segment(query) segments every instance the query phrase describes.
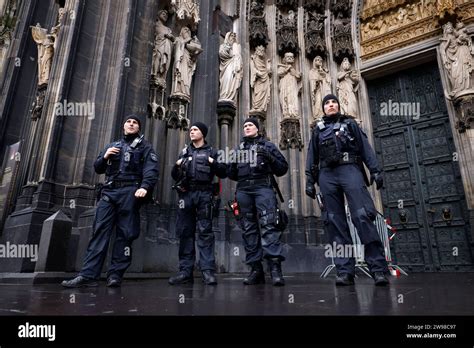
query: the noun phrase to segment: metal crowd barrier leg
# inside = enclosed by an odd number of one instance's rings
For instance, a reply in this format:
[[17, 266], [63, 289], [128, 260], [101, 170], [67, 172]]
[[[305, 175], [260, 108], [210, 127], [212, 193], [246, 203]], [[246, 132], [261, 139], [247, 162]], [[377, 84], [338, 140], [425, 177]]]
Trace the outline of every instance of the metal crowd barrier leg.
[[[390, 239], [387, 232], [392, 228], [387, 224], [383, 215], [378, 212], [374, 224], [376, 225], [377, 231], [384, 247], [385, 256], [390, 270], [398, 270], [402, 274], [408, 276], [408, 275], [400, 266], [393, 264], [390, 248]], [[352, 222], [350, 212], [348, 205], [345, 205], [346, 216], [353, 244], [353, 250], [360, 250], [362, 245], [356, 229]], [[356, 263], [355, 267], [369, 277], [372, 278], [367, 265], [364, 259], [360, 257], [360, 254], [357, 254]], [[332, 271], [336, 267], [334, 263], [334, 257], [331, 258], [332, 263], [326, 267], [319, 277], [321, 278], [326, 278]]]

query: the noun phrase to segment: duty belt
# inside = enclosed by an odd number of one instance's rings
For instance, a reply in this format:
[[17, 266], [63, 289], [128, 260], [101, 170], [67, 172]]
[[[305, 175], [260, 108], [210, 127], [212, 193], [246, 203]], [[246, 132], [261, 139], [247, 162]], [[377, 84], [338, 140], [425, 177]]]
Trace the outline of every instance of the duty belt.
[[333, 162], [327, 163], [326, 161], [322, 160], [321, 160], [320, 164], [320, 168], [333, 167], [335, 167], [339, 165], [350, 164], [358, 163], [360, 159], [360, 157], [358, 156], [349, 156], [349, 158], [347, 158], [341, 157], [337, 162]]
[[139, 180], [134, 180], [132, 181], [129, 180], [125, 181], [115, 181], [107, 182], [104, 186], [105, 188], [109, 188], [113, 189], [131, 186], [137, 186], [141, 183], [140, 182]]
[[270, 179], [268, 177], [257, 179], [249, 179], [237, 182], [237, 188], [243, 188], [252, 186], [263, 185], [270, 186], [271, 184]]
[[210, 184], [189, 184], [187, 187], [189, 191], [212, 191], [212, 185]]

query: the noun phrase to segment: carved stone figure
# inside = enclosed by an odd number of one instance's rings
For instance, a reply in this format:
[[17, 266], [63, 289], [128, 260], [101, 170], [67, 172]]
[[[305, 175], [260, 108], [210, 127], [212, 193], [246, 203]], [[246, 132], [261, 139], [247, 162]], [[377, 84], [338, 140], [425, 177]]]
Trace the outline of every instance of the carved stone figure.
[[56, 49], [57, 43], [57, 38], [59, 34], [60, 29], [62, 25], [62, 20], [66, 12], [66, 11], [62, 6], [58, 11], [58, 18], [57, 25], [51, 28], [51, 35], [53, 35], [54, 41], [54, 50]]
[[44, 84], [47, 84], [49, 79], [52, 61], [54, 54], [54, 35], [48, 34], [47, 29], [41, 27], [39, 23], [35, 27], [31, 27], [33, 40], [36, 42], [38, 51], [38, 85], [40, 86]]
[[168, 19], [168, 12], [165, 10], [161, 10], [158, 15], [158, 20], [155, 29], [155, 39], [153, 53], [152, 67], [151, 74], [158, 85], [165, 89], [167, 73], [170, 66], [173, 43], [175, 39], [170, 28], [166, 27], [165, 24]]
[[255, 51], [255, 54], [251, 55], [250, 68], [250, 84], [252, 91], [252, 105], [250, 113], [259, 112], [266, 112], [268, 104], [270, 100], [270, 93], [271, 81], [270, 77], [271, 73], [271, 69], [270, 60], [265, 60], [265, 48], [262, 46], [258, 46]]
[[456, 30], [454, 30], [452, 23], [448, 22], [443, 27], [444, 34], [441, 40], [440, 50], [443, 64], [448, 74], [451, 87], [450, 97], [454, 96], [459, 92], [473, 88], [471, 76], [474, 70], [474, 53], [471, 41], [462, 23], [458, 23]]
[[171, 6], [175, 9], [177, 18], [182, 20], [188, 18], [192, 19], [196, 25], [200, 21], [199, 8], [199, 4], [194, 0], [171, 0]]
[[241, 47], [236, 40], [236, 34], [233, 32], [228, 32], [225, 37], [224, 43], [219, 47], [220, 68], [219, 66], [220, 74], [220, 92], [219, 101], [227, 101], [235, 104], [237, 92], [240, 87], [242, 79], [243, 68], [241, 51]]
[[359, 83], [359, 79], [358, 75], [356, 71], [351, 69], [351, 64], [348, 59], [349, 58], [344, 58], [341, 64], [340, 69], [337, 76], [338, 84], [337, 88], [338, 92], [339, 99], [341, 107], [341, 113], [353, 116], [357, 118], [358, 116], [358, 104], [356, 94], [358, 90]]
[[181, 30], [180, 35], [176, 38], [173, 71], [173, 79], [171, 93], [171, 97], [181, 97], [189, 102], [191, 95], [190, 90], [192, 79], [196, 66], [196, 57], [203, 51], [201, 45], [197, 37], [192, 37], [190, 29], [184, 26]]
[[318, 56], [313, 59], [313, 67], [309, 73], [310, 89], [311, 97], [312, 113], [313, 119], [318, 119], [324, 115], [322, 107], [322, 100], [324, 96], [331, 93], [331, 79], [329, 73], [327, 69], [323, 67], [323, 62], [322, 57]]
[[283, 63], [278, 65], [278, 75], [280, 79], [279, 88], [279, 97], [283, 115], [283, 118], [295, 118], [299, 117], [299, 113], [298, 96], [300, 88], [299, 83], [301, 75], [294, 67], [294, 63], [295, 61], [293, 53], [289, 52], [284, 54]]

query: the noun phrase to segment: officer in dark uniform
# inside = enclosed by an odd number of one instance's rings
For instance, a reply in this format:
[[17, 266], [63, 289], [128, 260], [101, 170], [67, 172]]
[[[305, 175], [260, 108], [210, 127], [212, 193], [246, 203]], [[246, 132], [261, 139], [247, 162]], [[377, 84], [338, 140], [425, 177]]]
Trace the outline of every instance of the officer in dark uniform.
[[99, 155], [93, 166], [98, 174], [106, 173], [106, 181], [100, 193], [100, 200], [98, 201], [93, 228], [94, 232], [89, 243], [82, 269], [77, 277], [71, 280], [62, 282], [62, 286], [70, 288], [90, 286], [96, 286], [105, 260], [110, 239], [114, 225], [116, 229], [116, 238], [114, 244], [110, 268], [107, 273], [107, 287], [117, 287], [121, 285], [123, 275], [131, 263], [131, 244], [140, 234], [140, 221], [139, 208], [151, 195], [159, 174], [159, 164], [158, 157], [150, 143], [140, 137], [141, 121], [135, 114], [126, 117], [123, 128], [124, 134], [122, 139], [108, 145]]
[[[332, 245], [351, 245], [352, 241], [346, 218], [344, 198], [344, 193], [347, 200], [351, 214], [352, 221], [357, 229], [361, 241], [364, 245], [365, 259], [374, 278], [376, 286], [389, 284], [386, 275], [388, 268], [384, 253], [384, 248], [373, 222], [377, 213], [367, 188], [368, 181], [365, 177], [362, 161], [368, 167], [371, 177], [371, 184], [375, 181], [378, 191], [383, 185], [383, 180], [374, 151], [368, 142], [367, 136], [359, 127], [353, 119], [339, 113], [340, 107], [339, 102], [336, 96], [330, 94], [324, 97], [322, 105], [325, 116], [314, 128], [308, 150], [306, 169], [307, 182], [306, 187], [306, 194], [314, 200], [316, 196], [315, 183], [320, 187], [324, 203], [323, 218]], [[355, 257], [336, 257], [334, 261], [337, 269], [336, 285], [354, 285], [355, 265]]]
[[220, 178], [226, 178], [226, 163], [218, 163], [218, 153], [205, 140], [208, 130], [207, 126], [200, 122], [195, 122], [190, 129], [190, 135], [191, 143], [183, 149], [176, 163], [173, 167], [171, 175], [176, 182], [175, 188], [178, 190], [179, 198], [176, 229], [179, 240], [179, 272], [168, 280], [170, 285], [189, 283], [193, 283], [193, 272], [195, 261], [195, 236], [197, 232], [197, 245], [199, 253], [199, 266], [202, 273], [203, 281], [206, 285], [217, 285], [215, 274], [215, 237], [212, 229], [213, 199], [213, 183], [216, 175]]
[[246, 255], [246, 263], [251, 266], [251, 272], [244, 280], [244, 284], [249, 285], [264, 283], [265, 281], [262, 259], [265, 258], [269, 264], [273, 285], [280, 286], [285, 284], [281, 268], [281, 262], [285, 259], [283, 255], [283, 247], [280, 240], [282, 232], [276, 228], [277, 216], [277, 199], [270, 179], [270, 175], [282, 176], [287, 173], [288, 169], [287, 161], [275, 145], [258, 134], [259, 126], [258, 120], [254, 118], [248, 118], [244, 123], [244, 136], [240, 145], [235, 151], [239, 154], [236, 161], [228, 164], [228, 177], [237, 182], [236, 199], [240, 208], [241, 224], [243, 231], [243, 238]]

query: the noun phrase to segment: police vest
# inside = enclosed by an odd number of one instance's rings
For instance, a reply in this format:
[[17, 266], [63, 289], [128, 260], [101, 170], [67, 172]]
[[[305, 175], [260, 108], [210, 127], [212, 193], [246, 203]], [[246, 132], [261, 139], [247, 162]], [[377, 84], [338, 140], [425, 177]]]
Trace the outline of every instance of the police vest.
[[212, 153], [212, 147], [208, 147], [204, 149], [192, 149], [188, 146], [183, 149], [183, 157], [186, 161], [185, 166], [186, 177], [190, 182], [203, 183], [211, 183], [213, 178], [213, 174], [211, 170], [211, 165], [208, 160]]
[[349, 125], [350, 125], [350, 121], [348, 118], [344, 118], [343, 120], [327, 124], [322, 120], [318, 122], [315, 131], [317, 136], [318, 142], [320, 163], [320, 167], [332, 167], [340, 164], [355, 163], [356, 161], [357, 145], [354, 138], [351, 133]]
[[106, 175], [109, 179], [135, 180], [139, 180], [142, 178], [143, 168], [143, 150], [142, 139], [144, 138], [137, 137], [130, 144], [123, 140], [114, 143], [110, 146], [120, 148], [120, 153], [115, 155], [111, 156], [107, 162], [108, 164], [106, 171]]
[[259, 156], [257, 154], [258, 147], [262, 147], [266, 148], [264, 139], [260, 139], [254, 144], [249, 144], [245, 142], [240, 143], [237, 156], [238, 180], [247, 179], [256, 179], [263, 178], [267, 176], [272, 173], [270, 165]]

